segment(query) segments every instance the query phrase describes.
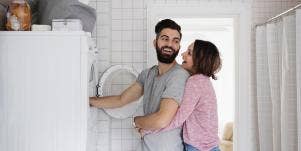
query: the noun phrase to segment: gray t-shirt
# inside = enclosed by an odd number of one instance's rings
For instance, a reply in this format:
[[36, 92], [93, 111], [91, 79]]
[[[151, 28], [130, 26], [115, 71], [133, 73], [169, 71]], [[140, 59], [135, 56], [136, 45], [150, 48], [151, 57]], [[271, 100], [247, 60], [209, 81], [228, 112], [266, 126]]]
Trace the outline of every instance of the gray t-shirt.
[[[171, 98], [175, 100], [179, 105], [181, 101], [184, 91], [185, 84], [188, 77], [189, 77], [189, 73], [179, 65], [177, 64], [164, 74], [158, 77], [158, 66], [153, 66], [152, 68], [144, 70], [139, 74], [137, 81], [144, 88], [143, 107], [145, 115], [153, 113], [158, 111], [159, 109], [161, 99], [166, 98]], [[169, 131], [146, 135], [143, 140], [143, 151], [183, 151], [182, 139], [181, 134], [181, 128], [177, 128]]]

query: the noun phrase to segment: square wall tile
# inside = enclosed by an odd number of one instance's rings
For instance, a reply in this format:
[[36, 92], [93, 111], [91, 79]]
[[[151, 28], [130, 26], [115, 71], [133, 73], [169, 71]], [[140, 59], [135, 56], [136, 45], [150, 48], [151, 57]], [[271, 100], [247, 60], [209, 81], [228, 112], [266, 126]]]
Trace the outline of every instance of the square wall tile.
[[144, 58], [144, 52], [142, 51], [135, 51], [133, 57], [133, 61], [136, 62], [140, 62], [141, 63], [145, 61]]
[[100, 133], [98, 134], [98, 138], [100, 138], [104, 138], [100, 140], [98, 139], [97, 144], [104, 145], [108, 145], [109, 144], [109, 140], [110, 136], [109, 138], [109, 133]]
[[122, 126], [123, 128], [127, 128], [132, 129], [133, 128], [132, 121], [132, 117], [124, 119], [122, 121]]
[[120, 139], [118, 140], [113, 139], [111, 145], [111, 147], [112, 151], [122, 151], [122, 141]]
[[[178, 0], [165, 0], [167, 4], [177, 4]], [[198, 1], [200, 0], [196, 0]]]
[[108, 2], [99, 1], [95, 4], [97, 4], [96, 8], [97, 6], [97, 10], [95, 11], [105, 13], [109, 13], [109, 12], [111, 8], [110, 3]]
[[112, 15], [112, 19], [122, 19], [122, 9], [112, 9], [111, 14]]
[[111, 0], [112, 6], [112, 8], [122, 8], [122, 0]]
[[111, 128], [111, 138], [114, 139], [121, 139], [122, 137], [122, 129], [117, 129], [113, 128], [112, 130]]
[[131, 52], [125, 51], [127, 52], [123, 52], [122, 57], [122, 62], [132, 62], [133, 60], [133, 53]]
[[110, 124], [109, 126], [109, 121], [97, 121], [97, 125], [96, 128], [99, 133], [103, 133], [103, 135], [108, 133], [109, 132]]
[[[122, 40], [127, 41], [132, 41], [133, 39], [133, 32], [131, 31], [122, 31]], [[126, 50], [128, 50], [127, 48]]]
[[[111, 39], [110, 41], [109, 37], [105, 37], [105, 36], [100, 35], [98, 36], [97, 37], [97, 47], [98, 49], [106, 47], [107, 48], [109, 48], [110, 44]], [[107, 47], [103, 45], [105, 45], [109, 46]]]
[[[99, 41], [97, 43], [97, 48], [100, 49], [103, 49], [101, 50], [105, 49], [109, 49], [110, 47], [110, 42], [109, 37], [98, 37]], [[101, 51], [102, 55], [105, 54], [106, 57], [107, 55], [108, 52], [106, 51], [107, 52]], [[100, 54], [100, 50], [99, 51]]]
[[128, 19], [132, 19], [133, 17], [133, 13], [132, 9], [123, 9], [122, 12], [122, 18], [123, 20]]
[[123, 41], [122, 43], [122, 47], [123, 51], [132, 51], [133, 49], [132, 41]]
[[133, 138], [131, 139], [134, 140], [139, 140], [141, 137], [140, 133], [135, 129], [132, 129], [131, 132], [133, 134], [131, 134]]
[[133, 8], [142, 8], [140, 9], [144, 8], [144, 0], [133, 0]]
[[122, 29], [125, 30], [133, 30], [133, 21], [131, 20], [123, 20], [122, 22], [123, 24]]
[[144, 9], [134, 9], [133, 12], [133, 18], [136, 19], [141, 19], [146, 18], [146, 14], [144, 14]]
[[145, 33], [141, 30], [136, 30], [134, 31], [133, 32], [133, 40], [144, 40], [144, 37], [147, 36], [143, 34]]
[[109, 151], [109, 144], [98, 144], [97, 147], [97, 151]]
[[142, 147], [142, 142], [139, 138], [139, 140], [135, 140], [132, 142], [133, 144], [134, 149], [135, 147], [134, 151], [142, 151], [143, 150]]
[[143, 20], [141, 19], [136, 19], [134, 20], [133, 21], [133, 28], [135, 31], [139, 31], [144, 29], [144, 27]]
[[123, 146], [123, 150], [126, 151], [133, 151], [134, 150], [135, 151], [135, 146], [133, 146], [133, 140], [123, 140], [122, 144]]
[[[125, 8], [133, 8], [133, 0], [127, 0], [122, 0], [122, 7]], [[134, 0], [134, 1], [138, 1], [136, 0]]]
[[112, 31], [112, 40], [122, 40], [122, 32], [120, 31]]
[[123, 20], [118, 20], [114, 19], [113, 21], [112, 19], [112, 30], [122, 30], [122, 24], [123, 26], [122, 21]]
[[112, 51], [120, 51], [118, 52], [122, 51], [122, 41], [120, 40], [116, 41], [115, 39], [113, 42], [112, 40]]
[[144, 44], [144, 41], [140, 40], [141, 41], [133, 41], [133, 51], [144, 51], [145, 49], [143, 48], [146, 48]]
[[129, 128], [123, 128], [122, 131], [122, 140], [134, 139], [134, 137], [132, 131], [133, 133], [133, 129], [132, 128], [128, 129]]
[[110, 14], [104, 13], [98, 13], [97, 16], [97, 21], [103, 22], [107, 22], [111, 20], [110, 16], [108, 15]]
[[112, 52], [111, 55], [112, 53], [111, 60], [113, 62], [121, 62], [122, 61], [122, 57], [121, 52]]
[[109, 37], [111, 33], [109, 32], [111, 31], [110, 27], [106, 26], [100, 26], [98, 27], [97, 28], [97, 36]]

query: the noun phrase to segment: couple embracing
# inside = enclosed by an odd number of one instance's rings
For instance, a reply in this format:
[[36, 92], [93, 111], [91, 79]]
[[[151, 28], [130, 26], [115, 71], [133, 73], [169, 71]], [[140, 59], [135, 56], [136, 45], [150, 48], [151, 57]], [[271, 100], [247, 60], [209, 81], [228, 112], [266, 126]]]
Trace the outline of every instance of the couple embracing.
[[183, 59], [182, 65], [177, 64], [175, 59], [179, 52], [180, 48], [180, 42], [182, 37], [181, 28], [177, 23], [169, 19], [164, 19], [157, 23], [155, 29], [156, 37], [153, 42], [155, 48], [157, 53], [158, 64], [148, 69], [142, 71], [135, 82], [119, 95], [115, 96], [95, 97], [90, 98], [90, 105], [99, 108], [115, 108], [123, 106], [131, 102], [136, 101], [143, 95], [143, 102], [144, 116], [137, 116], [133, 118], [133, 125], [142, 135], [143, 151], [219, 151], [218, 144], [219, 144], [218, 131], [217, 103], [215, 93], [210, 78], [217, 80], [215, 75], [219, 70], [221, 66], [221, 61], [219, 52], [216, 46], [209, 41], [197, 40], [191, 43], [185, 52], [181, 54]]

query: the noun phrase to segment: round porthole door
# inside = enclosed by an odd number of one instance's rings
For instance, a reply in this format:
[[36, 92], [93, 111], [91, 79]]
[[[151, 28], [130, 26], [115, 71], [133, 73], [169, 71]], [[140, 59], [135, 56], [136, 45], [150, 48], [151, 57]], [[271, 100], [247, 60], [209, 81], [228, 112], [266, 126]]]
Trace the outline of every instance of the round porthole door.
[[[104, 96], [119, 95], [127, 88], [133, 83], [135, 82], [138, 76], [138, 73], [132, 68], [127, 66], [119, 65], [114, 65], [106, 70], [101, 76], [99, 80], [98, 87], [98, 96]], [[142, 96], [140, 99], [124, 106], [119, 108], [109, 109], [104, 109], [105, 112], [112, 117], [119, 119], [124, 119], [132, 116], [137, 110], [139, 106], [142, 101]]]

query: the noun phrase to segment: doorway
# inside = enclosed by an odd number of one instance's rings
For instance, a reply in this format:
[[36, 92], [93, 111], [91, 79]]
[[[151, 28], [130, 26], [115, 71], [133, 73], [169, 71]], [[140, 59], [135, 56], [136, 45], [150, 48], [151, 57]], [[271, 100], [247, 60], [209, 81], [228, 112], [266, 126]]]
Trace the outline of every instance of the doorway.
[[[193, 20], [202, 19], [206, 19], [202, 22], [218, 21], [217, 22], [225, 21], [231, 24], [227, 27], [218, 26], [217, 30], [229, 32], [228, 36], [232, 34], [232, 38], [223, 41], [227, 41], [230, 46], [226, 46], [229, 52], [222, 54], [223, 59], [228, 56], [233, 57], [232, 62], [230, 58], [228, 63], [223, 62], [223, 71], [229, 75], [223, 77], [231, 76], [229, 81], [230, 85], [226, 83], [222, 83], [222, 88], [214, 88], [218, 91], [224, 91], [228, 89], [234, 90], [234, 92], [230, 92], [228, 97], [234, 100], [232, 106], [230, 102], [226, 107], [223, 104], [218, 106], [219, 113], [221, 108], [226, 108], [231, 110], [228, 116], [234, 118], [234, 123], [233, 150], [238, 151], [242, 150], [249, 151], [250, 145], [250, 131], [251, 127], [249, 123], [250, 115], [249, 111], [250, 105], [250, 67], [251, 21], [251, 6], [249, 3], [239, 2], [199, 2], [201, 3], [192, 5], [188, 4], [147, 4], [147, 67], [157, 64], [156, 53], [154, 50], [152, 42], [154, 37], [155, 37], [154, 28], [157, 22], [161, 19], [166, 18], [170, 18], [179, 21], [176, 19], [195, 19]], [[217, 41], [216, 37], [212, 36], [212, 31], [211, 27], [203, 26], [200, 34], [205, 40], [207, 39], [217, 45], [222, 53], [226, 48], [223, 50], [225, 44], [221, 44]], [[187, 43], [183, 38], [182, 45], [182, 50], [188, 45], [188, 41], [191, 42], [191, 39], [187, 39]], [[183, 30], [183, 36], [187, 35], [189, 31]], [[220, 94], [223, 99], [218, 99], [225, 102], [224, 94]], [[223, 121], [221, 120], [219, 125], [222, 125]], [[219, 75], [217, 76], [221, 78], [223, 76]], [[219, 34], [220, 38], [224, 37]], [[182, 22], [190, 22], [185, 20]], [[227, 34], [225, 33], [222, 35], [226, 36]], [[223, 74], [221, 70], [219, 74]], [[228, 120], [226, 117], [224, 122]], [[231, 67], [228, 70], [227, 66]], [[229, 42], [230, 39], [234, 40]], [[228, 88], [229, 85], [232, 88]], [[206, 35], [206, 30], [208, 34]], [[191, 38], [196, 38], [192, 36]]]

